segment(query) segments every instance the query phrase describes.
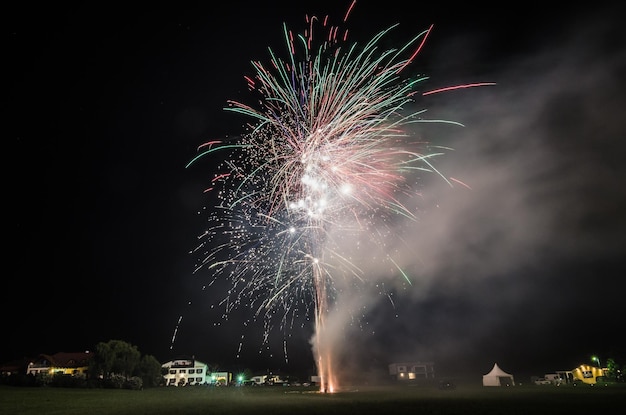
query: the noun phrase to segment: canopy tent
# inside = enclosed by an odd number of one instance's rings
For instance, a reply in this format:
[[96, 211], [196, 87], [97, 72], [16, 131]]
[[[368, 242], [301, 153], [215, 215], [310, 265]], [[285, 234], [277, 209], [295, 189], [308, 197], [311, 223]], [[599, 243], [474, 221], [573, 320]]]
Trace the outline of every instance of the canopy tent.
[[504, 371], [495, 363], [492, 369], [487, 375], [483, 375], [483, 386], [514, 386], [514, 376]]

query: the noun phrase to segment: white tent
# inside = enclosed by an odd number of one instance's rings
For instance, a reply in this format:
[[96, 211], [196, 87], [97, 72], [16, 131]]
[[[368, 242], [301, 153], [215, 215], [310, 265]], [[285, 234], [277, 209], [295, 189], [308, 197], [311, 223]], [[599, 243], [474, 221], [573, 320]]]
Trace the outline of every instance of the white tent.
[[487, 375], [483, 375], [483, 386], [514, 386], [514, 376], [510, 374], [505, 372], [495, 363], [492, 369]]

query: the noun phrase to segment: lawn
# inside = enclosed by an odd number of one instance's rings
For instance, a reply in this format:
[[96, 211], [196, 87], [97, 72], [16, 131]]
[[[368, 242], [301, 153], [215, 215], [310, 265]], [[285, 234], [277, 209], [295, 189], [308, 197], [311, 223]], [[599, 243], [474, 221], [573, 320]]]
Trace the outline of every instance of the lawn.
[[480, 415], [499, 414], [513, 415], [548, 414], [590, 414], [615, 413], [617, 408], [626, 409], [626, 385], [562, 387], [529, 385], [506, 388], [500, 387], [460, 386], [452, 390], [442, 390], [434, 385], [397, 386], [355, 387], [331, 394], [323, 394], [312, 388], [288, 387], [168, 387], [148, 389], [140, 391], [100, 389], [37, 388], [0, 386], [0, 414], [5, 415], [127, 415], [152, 414], [156, 415], [253, 414], [282, 415], [333, 414], [409, 414], [430, 415], [449, 414]]

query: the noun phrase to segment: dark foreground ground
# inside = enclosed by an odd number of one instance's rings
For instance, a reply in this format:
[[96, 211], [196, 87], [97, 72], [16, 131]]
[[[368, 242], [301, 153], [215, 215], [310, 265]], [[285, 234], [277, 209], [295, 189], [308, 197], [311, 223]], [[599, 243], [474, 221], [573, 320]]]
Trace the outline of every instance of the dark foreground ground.
[[569, 414], [604, 415], [626, 413], [626, 385], [590, 386], [548, 386], [526, 385], [511, 387], [484, 387], [477, 385], [457, 385], [451, 389], [443, 389], [434, 384], [426, 385], [410, 385], [350, 387], [331, 394], [320, 393], [314, 388], [292, 387], [214, 387], [156, 388], [139, 391], [94, 389], [36, 388], [0, 386], [0, 414], [38, 415], [47, 414], [77, 415], [160, 414], [166, 415], [239, 414], [297, 415], [316, 414], [404, 414], [434, 415], [443, 414], [504, 414], [508, 415]]

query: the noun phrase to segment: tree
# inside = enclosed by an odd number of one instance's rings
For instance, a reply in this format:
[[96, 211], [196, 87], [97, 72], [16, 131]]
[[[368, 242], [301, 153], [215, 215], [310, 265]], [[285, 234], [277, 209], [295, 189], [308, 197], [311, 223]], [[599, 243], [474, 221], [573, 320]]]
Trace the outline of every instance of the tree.
[[138, 364], [139, 364], [141, 355], [136, 346], [120, 340], [111, 340], [106, 343], [101, 342], [96, 345], [95, 352], [92, 362], [92, 366], [89, 373], [93, 373], [105, 379], [110, 379], [112, 375], [122, 376], [126, 381], [133, 375]]
[[607, 367], [606, 371], [606, 375], [609, 379], [614, 380], [616, 379], [618, 371], [618, 367], [614, 359], [612, 358], [608, 358], [607, 360], [606, 367]]
[[143, 380], [143, 385], [146, 387], [152, 387], [161, 385], [163, 381], [163, 369], [161, 364], [154, 356], [150, 355], [144, 355], [141, 359], [136, 369], [135, 374]]

